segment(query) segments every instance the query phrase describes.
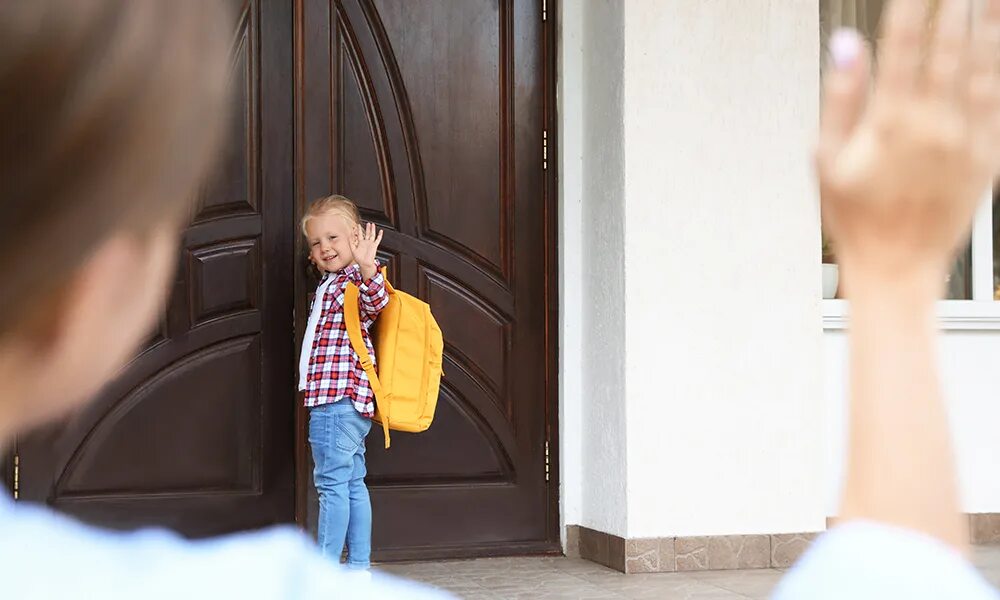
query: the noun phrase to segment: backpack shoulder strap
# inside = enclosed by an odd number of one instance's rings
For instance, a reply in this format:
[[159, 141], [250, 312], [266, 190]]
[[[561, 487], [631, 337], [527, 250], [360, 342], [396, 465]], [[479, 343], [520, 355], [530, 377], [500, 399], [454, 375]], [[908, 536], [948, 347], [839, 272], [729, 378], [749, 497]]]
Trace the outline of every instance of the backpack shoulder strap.
[[359, 299], [359, 289], [354, 283], [348, 282], [345, 289], [344, 314], [345, 324], [352, 347], [359, 358], [362, 367], [367, 375], [376, 399], [385, 405], [378, 407], [383, 414], [383, 427], [385, 439], [385, 448], [389, 447], [390, 441], [388, 411], [388, 398], [384, 397], [383, 390], [370, 354], [364, 341], [361, 329]]

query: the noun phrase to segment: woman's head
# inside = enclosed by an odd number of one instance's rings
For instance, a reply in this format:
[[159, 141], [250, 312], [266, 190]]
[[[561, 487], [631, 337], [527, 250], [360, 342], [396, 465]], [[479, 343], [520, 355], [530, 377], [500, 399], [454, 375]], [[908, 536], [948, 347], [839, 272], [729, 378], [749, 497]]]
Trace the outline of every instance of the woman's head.
[[301, 224], [310, 254], [310, 261], [322, 272], [336, 272], [350, 265], [354, 260], [353, 252], [359, 242], [358, 229], [360, 222], [360, 214], [356, 205], [345, 196], [334, 195], [314, 201], [307, 210]]
[[[0, 3], [0, 163], [0, 379], [0, 422], [0, 437], [61, 411], [96, 390], [132, 352], [161, 304], [172, 264], [176, 262], [174, 246], [177, 229], [218, 145], [226, 100], [227, 54], [233, 30], [220, 0], [39, 0]], [[10, 395], [25, 385], [32, 389], [28, 403]]]

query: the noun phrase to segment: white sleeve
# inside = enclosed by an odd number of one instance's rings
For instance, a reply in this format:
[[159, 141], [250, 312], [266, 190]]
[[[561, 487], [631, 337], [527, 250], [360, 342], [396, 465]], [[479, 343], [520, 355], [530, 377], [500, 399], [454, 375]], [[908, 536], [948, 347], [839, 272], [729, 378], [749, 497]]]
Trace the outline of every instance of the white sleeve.
[[773, 596], [775, 600], [814, 600], [839, 599], [866, 600], [898, 598], [910, 600], [952, 599], [975, 600], [999, 600], [1000, 594], [986, 582], [968, 561], [952, 548], [940, 541], [920, 533], [870, 522], [853, 522], [838, 527], [821, 536], [812, 547], [780, 583]]
[[452, 600], [451, 594], [379, 574], [351, 572], [320, 556], [313, 542], [289, 527], [192, 542], [164, 530], [145, 530], [129, 533], [109, 532], [81, 524], [43, 508], [32, 506], [16, 506], [0, 493], [0, 559], [5, 577], [0, 597], [22, 600], [48, 600], [54, 598], [99, 598], [103, 600], [185, 600], [197, 598], [237, 598], [241, 600], [306, 600], [329, 599], [362, 600]]

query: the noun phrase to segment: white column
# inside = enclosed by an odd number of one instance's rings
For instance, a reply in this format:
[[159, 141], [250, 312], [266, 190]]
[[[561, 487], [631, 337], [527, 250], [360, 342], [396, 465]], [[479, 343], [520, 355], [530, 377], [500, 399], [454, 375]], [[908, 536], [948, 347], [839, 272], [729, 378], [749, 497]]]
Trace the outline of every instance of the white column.
[[624, 196], [625, 182], [623, 111], [623, 18], [625, 6], [620, 0], [592, 0], [586, 4], [583, 16], [582, 143], [582, 269], [581, 286], [583, 329], [581, 338], [583, 371], [582, 382], [581, 439], [582, 474], [581, 525], [625, 537], [626, 531], [626, 367], [624, 294], [625, 290]]
[[[818, 1], [630, 0], [624, 3], [624, 240], [625, 290], [620, 300], [625, 307], [627, 472], [627, 534], [629, 538], [817, 531], [824, 527], [824, 441], [820, 291], [820, 235], [817, 203], [807, 155], [818, 119], [819, 62]], [[614, 174], [590, 173], [612, 197]], [[618, 294], [617, 280], [605, 282], [610, 296]], [[614, 225], [586, 225], [618, 234]]]
[[584, 36], [583, 25], [584, 4], [577, 2], [560, 2], [558, 20], [559, 32], [558, 83], [557, 96], [559, 119], [558, 131], [560, 200], [559, 209], [560, 225], [559, 246], [560, 266], [560, 409], [559, 413], [560, 435], [560, 513], [563, 533], [567, 524], [581, 524], [583, 491], [582, 416], [584, 390], [583, 381], [583, 224], [583, 112], [584, 108], [583, 89]]

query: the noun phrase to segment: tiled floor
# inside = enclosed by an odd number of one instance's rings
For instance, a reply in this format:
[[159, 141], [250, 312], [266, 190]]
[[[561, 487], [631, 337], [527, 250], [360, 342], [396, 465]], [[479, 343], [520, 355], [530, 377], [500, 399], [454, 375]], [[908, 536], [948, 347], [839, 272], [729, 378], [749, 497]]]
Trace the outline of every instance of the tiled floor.
[[[517, 599], [553, 599], [592, 600], [603, 599], [726, 600], [765, 599], [783, 574], [781, 570], [724, 571], [640, 575], [627, 576], [581, 559], [528, 557], [381, 566], [380, 570], [426, 583], [451, 592], [460, 598], [500, 600]], [[980, 546], [975, 549], [974, 562], [991, 582], [1000, 587], [1000, 546]]]

